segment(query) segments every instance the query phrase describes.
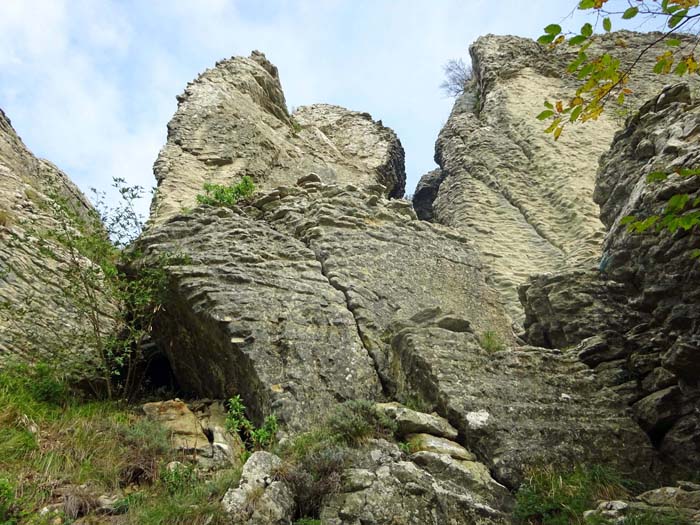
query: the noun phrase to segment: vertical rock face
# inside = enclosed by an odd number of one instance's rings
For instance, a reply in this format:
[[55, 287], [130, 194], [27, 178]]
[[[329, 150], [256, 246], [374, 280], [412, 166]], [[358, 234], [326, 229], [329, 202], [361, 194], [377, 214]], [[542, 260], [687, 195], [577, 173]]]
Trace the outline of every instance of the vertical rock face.
[[[633, 215], [641, 219], [654, 215], [663, 215], [667, 200], [674, 194], [689, 195], [685, 213], [697, 213], [700, 190], [700, 177], [681, 177], [673, 171], [700, 166], [700, 149], [696, 140], [700, 126], [700, 105], [691, 98], [689, 86], [682, 84], [670, 87], [644, 105], [615, 137], [611, 149], [602, 157], [594, 197], [601, 207], [601, 218], [608, 229], [599, 271], [538, 277], [521, 290], [527, 316], [526, 326], [529, 339], [536, 344], [575, 345], [581, 359], [596, 370], [600, 382], [613, 387], [625, 396], [635, 416], [665, 457], [675, 463], [693, 469], [700, 468], [700, 358], [697, 353], [700, 342], [700, 266], [693, 253], [700, 248], [698, 229], [656, 232], [653, 228], [642, 234], [630, 233], [621, 221], [625, 216]], [[660, 171], [671, 173], [667, 180], [650, 185], [646, 181], [648, 174]]]
[[[494, 282], [503, 294], [510, 314], [520, 322], [523, 318], [516, 288], [532, 274], [554, 271], [577, 265], [589, 265], [598, 259], [604, 229], [598, 217], [598, 208], [592, 200], [597, 158], [608, 149], [611, 139], [628, 112], [662, 87], [664, 80], [651, 73], [653, 57], [647, 56], [637, 67], [638, 72], [630, 85], [635, 95], [624, 108], [612, 108], [597, 121], [570, 127], [556, 143], [542, 131], [542, 123], [535, 119], [545, 100], [569, 99], [574, 91], [575, 77], [562, 74], [573, 57], [568, 49], [549, 50], [528, 39], [488, 35], [478, 39], [470, 48], [475, 79], [473, 86], [459, 98], [437, 141], [435, 158], [441, 172], [427, 174], [415, 194], [414, 202], [421, 217], [458, 228], [474, 241], [485, 260], [492, 268]], [[627, 65], [654, 35], [620, 32], [598, 37], [588, 54], [609, 51]]]
[[84, 290], [74, 274], [76, 265], [91, 265], [90, 261], [76, 253], [71, 254], [64, 246], [46, 237], [48, 232], [63, 233], [66, 228], [75, 235], [72, 224], [60, 211], [60, 207], [69, 207], [73, 213], [82, 214], [92, 209], [88, 201], [67, 176], [47, 161], [35, 157], [27, 149], [15, 132], [5, 114], [0, 109], [0, 358], [4, 361], [9, 357], [17, 357], [22, 361], [53, 360], [60, 361], [63, 371], [90, 375], [94, 355], [90, 354], [85, 337], [86, 330], [91, 331], [85, 318], [85, 302], [88, 296], [94, 299], [96, 307], [87, 306], [96, 316], [95, 320], [107, 335], [112, 325], [108, 314], [115, 309], [101, 289]]
[[316, 171], [326, 183], [351, 183], [359, 185], [383, 184], [389, 197], [403, 197], [405, 181], [403, 149], [394, 132], [373, 120], [369, 114], [350, 111], [337, 106], [319, 104], [300, 108], [293, 114], [288, 113], [277, 70], [260, 52], [253, 52], [249, 58], [237, 57], [219, 62], [188, 85], [184, 93], [178, 97], [178, 110], [168, 126], [168, 140], [153, 168], [159, 187], [152, 204], [151, 223], [158, 224], [182, 210], [196, 205], [196, 195], [203, 193], [204, 183], [230, 184], [247, 175], [252, 177], [259, 188], [271, 189], [281, 185], [293, 185], [299, 177]]
[[182, 386], [201, 395], [223, 397], [239, 391], [259, 419], [273, 411], [291, 430], [303, 430], [338, 400], [378, 398], [382, 392], [382, 382], [389, 393], [394, 390], [383, 333], [394, 319], [413, 316], [426, 307], [442, 306], [469, 318], [479, 333], [490, 331], [506, 342], [511, 341], [510, 321], [501, 308], [494, 291], [485, 284], [478, 259], [464, 239], [446, 229], [417, 220], [407, 202], [382, 198], [383, 186], [369, 191], [352, 186], [323, 185], [315, 175], [301, 180], [297, 186], [264, 193], [252, 204], [233, 209], [200, 207], [188, 215], [177, 216], [149, 232], [141, 241], [148, 254], [177, 253], [184, 262], [171, 268], [174, 286], [160, 330], [167, 352]]

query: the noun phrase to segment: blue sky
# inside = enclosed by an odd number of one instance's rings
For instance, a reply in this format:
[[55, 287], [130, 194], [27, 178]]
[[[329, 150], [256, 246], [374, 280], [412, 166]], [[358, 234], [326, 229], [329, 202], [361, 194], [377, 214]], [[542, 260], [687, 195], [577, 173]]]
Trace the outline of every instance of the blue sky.
[[[97, 0], [0, 0], [0, 104], [31, 151], [57, 164], [83, 189], [108, 187], [113, 176], [125, 177], [130, 183], [153, 187], [152, 165], [166, 137], [166, 125], [176, 108], [175, 96], [183, 91], [186, 83], [220, 59], [260, 49], [278, 66], [289, 107], [325, 101], [369, 113], [397, 131], [406, 151], [407, 191], [411, 193], [421, 175], [433, 168], [433, 144], [453, 104], [440, 90], [443, 63], [452, 58], [468, 58], [468, 47], [479, 35], [490, 33], [538, 37], [547, 23], [561, 21], [572, 10], [572, 0]], [[573, 27], [581, 24], [570, 20], [562, 25]]]

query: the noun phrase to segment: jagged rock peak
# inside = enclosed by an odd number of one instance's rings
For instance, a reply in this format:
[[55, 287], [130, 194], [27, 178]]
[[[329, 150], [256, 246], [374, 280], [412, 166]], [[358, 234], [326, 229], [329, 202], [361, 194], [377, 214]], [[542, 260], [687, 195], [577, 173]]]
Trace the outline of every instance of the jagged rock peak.
[[[522, 321], [523, 315], [516, 290], [531, 274], [557, 271], [571, 267], [594, 265], [599, 257], [604, 231], [597, 206], [592, 198], [598, 159], [608, 148], [616, 130], [623, 124], [626, 116], [663, 87], [664, 78], [653, 73], [654, 56], [645, 56], [637, 66], [629, 86], [634, 92], [623, 107], [610, 107], [598, 121], [569, 127], [557, 142], [543, 132], [543, 124], [534, 117], [542, 110], [544, 100], [568, 100], [575, 91], [576, 77], [566, 74], [566, 66], [576, 56], [568, 45], [551, 51], [531, 40], [519, 37], [487, 35], [478, 39], [470, 48], [474, 75], [473, 84], [456, 102], [452, 112], [436, 143], [435, 158], [441, 173], [430, 172], [421, 182], [414, 201], [422, 217], [460, 229], [475, 242], [486, 263], [491, 265], [494, 282], [504, 296], [514, 320]], [[596, 37], [588, 53], [611, 52], [625, 65], [631, 63], [645, 44], [659, 35], [622, 31]]]
[[326, 104], [318, 104], [299, 108], [293, 115], [288, 111], [277, 69], [261, 52], [255, 51], [248, 58], [236, 57], [220, 61], [189, 84], [178, 98], [178, 109], [168, 126], [168, 139], [153, 168], [159, 187], [152, 204], [151, 224], [158, 224], [182, 210], [193, 207], [205, 183], [228, 184], [236, 182], [246, 175], [251, 176], [258, 188], [269, 189], [282, 185], [292, 186], [298, 178], [310, 172], [317, 172], [324, 182], [366, 186], [378, 183], [386, 187], [386, 194], [391, 197], [402, 197], [405, 185], [404, 151], [399, 140], [394, 132], [369, 115]]

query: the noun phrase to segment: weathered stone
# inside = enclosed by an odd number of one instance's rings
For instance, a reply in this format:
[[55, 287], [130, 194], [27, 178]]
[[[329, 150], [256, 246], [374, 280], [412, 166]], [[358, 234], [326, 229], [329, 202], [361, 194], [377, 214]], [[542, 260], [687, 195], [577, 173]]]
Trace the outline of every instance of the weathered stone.
[[409, 434], [423, 433], [446, 438], [454, 440], [458, 434], [457, 430], [449, 424], [447, 420], [435, 414], [428, 414], [409, 409], [398, 403], [393, 402], [391, 403], [380, 403], [375, 406], [397, 423], [397, 431], [400, 436], [405, 436]]
[[380, 390], [377, 375], [357, 333], [355, 319], [347, 309], [344, 295], [329, 284], [314, 253], [297, 239], [277, 232], [264, 222], [250, 218], [239, 210], [203, 207], [186, 216], [178, 216], [141, 239], [151, 253], [176, 252], [185, 257], [183, 264], [169, 268], [173, 281], [173, 292], [166, 304], [167, 313], [156, 326], [180, 384], [186, 390], [214, 398], [227, 398], [237, 392], [241, 395], [256, 425], [274, 411], [282, 424], [298, 430], [304, 429], [340, 399], [376, 398]]
[[[413, 462], [400, 459], [401, 455], [397, 448], [393, 445], [394, 453], [386, 450], [385, 444], [376, 455], [372, 453], [376, 451], [371, 445], [357, 460], [357, 465], [343, 475], [343, 485], [338, 493], [324, 498], [320, 515], [322, 523], [330, 525], [375, 525], [397, 523], [435, 523], [475, 525], [510, 524], [512, 519], [503, 511], [512, 504], [512, 497], [492, 480], [482, 479], [465, 465], [460, 465], [454, 460], [444, 462], [423, 456], [420, 460], [424, 468]], [[499, 488], [499, 492], [487, 489], [487, 486]], [[487, 472], [480, 471], [479, 475], [488, 476]]]
[[[556, 142], [543, 132], [543, 126], [535, 117], [544, 100], [570, 100], [579, 81], [566, 73], [567, 65], [576, 57], [573, 48], [558, 46], [553, 51], [526, 38], [488, 35], [478, 39], [470, 48], [474, 78], [473, 84], [458, 101], [437, 140], [435, 158], [441, 170], [426, 175], [414, 197], [414, 201], [422, 216], [459, 229], [472, 239], [492, 270], [493, 281], [506, 298], [509, 313], [517, 321], [523, 320], [516, 290], [532, 274], [566, 270], [572, 265], [597, 263], [604, 230], [592, 198], [598, 157], [607, 150], [615, 132], [625, 119], [608, 110], [598, 120], [568, 128]], [[638, 50], [658, 36], [631, 32], [619, 32], [595, 37], [587, 53], [591, 56], [608, 51], [620, 60], [623, 68], [637, 59]], [[651, 74], [656, 57], [643, 55], [629, 80], [635, 95], [627, 98], [624, 111], [633, 110], [663, 87], [665, 79]], [[433, 194], [437, 195], [431, 205], [428, 200]]]
[[[94, 388], [104, 387], [104, 379], [95, 371], [100, 358], [93, 342], [98, 334], [109, 335], [114, 329], [115, 304], [105, 293], [99, 279], [85, 292], [75, 273], [76, 267], [85, 268], [92, 265], [90, 260], [47, 237], [51, 230], [63, 233], [65, 227], [78, 238], [80, 234], [75, 229], [75, 221], [58, 210], [63, 206], [79, 217], [95, 212], [90, 203], [69, 178], [54, 165], [33, 155], [18, 137], [5, 114], [0, 109], [0, 366], [11, 359], [27, 362], [45, 361], [61, 368], [62, 373], [74, 380], [88, 380]], [[90, 324], [88, 316], [94, 314], [94, 324]]]
[[207, 70], [187, 86], [184, 93], [178, 97], [178, 110], [168, 125], [168, 142], [162, 150], [154, 168], [159, 187], [152, 204], [151, 224], [159, 224], [183, 210], [196, 205], [196, 196], [203, 193], [204, 183], [232, 184], [247, 174], [253, 178], [257, 187], [269, 189], [284, 185], [292, 185], [301, 176], [315, 171], [325, 183], [351, 183], [363, 186], [379, 183], [385, 186], [387, 196], [403, 197], [405, 178], [403, 150], [394, 132], [373, 120], [369, 114], [351, 111], [335, 106], [320, 104], [299, 108], [292, 116], [288, 112], [277, 69], [260, 53], [254, 51], [249, 58], [236, 57], [218, 62], [214, 68]]
[[410, 316], [429, 306], [450, 308], [471, 322], [444, 315], [440, 320], [445, 326], [472, 327], [480, 333], [491, 331], [504, 341], [513, 340], [509, 322], [493, 290], [486, 284], [478, 258], [464, 239], [447, 229], [417, 220], [408, 203], [387, 200], [372, 191], [302, 181], [301, 185], [263, 195], [246, 207], [232, 209], [201, 207], [186, 216], [179, 216], [148, 232], [140, 242], [149, 257], [158, 253], [179, 253], [183, 262], [168, 269], [173, 277], [172, 293], [158, 328], [161, 343], [182, 386], [196, 394], [222, 398], [238, 391], [257, 422], [273, 410], [284, 424], [300, 431], [339, 399], [375, 399], [381, 391], [375, 368], [389, 390], [393, 388], [387, 362], [388, 346], [381, 336], [396, 316]]
[[185, 451], [194, 451], [209, 448], [209, 441], [203, 431], [198, 419], [185, 403], [178, 399], [168, 401], [147, 403], [142, 407], [145, 414], [151, 419], [160, 423], [169, 431], [173, 448]]
[[[581, 349], [580, 357], [592, 366], [611, 359], [627, 359], [617, 375], [604, 368], [600, 380], [609, 384], [628, 378], [624, 385], [627, 400], [634, 405], [634, 414], [667, 457], [683, 468], [700, 468], [700, 456], [694, 443], [700, 442], [700, 429], [691, 424], [675, 425], [699, 403], [698, 381], [700, 362], [697, 351], [700, 328], [700, 292], [695, 283], [700, 282], [700, 268], [691, 254], [700, 247], [698, 230], [638, 234], [630, 232], [621, 220], [628, 215], [643, 218], [654, 215], [663, 215], [667, 200], [674, 194], [688, 194], [691, 201], [700, 196], [700, 177], [681, 177], [672, 173], [675, 169], [697, 166], [700, 161], [700, 147], [695, 139], [700, 123], [700, 106], [691, 98], [689, 85], [680, 84], [666, 88], [627, 120], [625, 128], [616, 135], [609, 151], [601, 157], [594, 196], [601, 209], [601, 219], [608, 230], [599, 267], [600, 279], [591, 271], [584, 280], [579, 273], [534, 278], [521, 292], [526, 312], [527, 339], [542, 344], [577, 344], [581, 338], [597, 333], [604, 334], [604, 343]], [[672, 174], [666, 180], [652, 184], [645, 182], [648, 175], [659, 170]], [[551, 295], [572, 299], [557, 305]]]
[[406, 437], [409, 446], [413, 452], [419, 452], [423, 451], [433, 453], [447, 455], [457, 460], [472, 461], [476, 459], [474, 455], [459, 444], [447, 439], [438, 437], [428, 434], [410, 434]]
[[599, 387], [590, 371], [574, 357], [555, 351], [526, 347], [491, 353], [481, 348], [475, 335], [468, 332], [452, 332], [424, 319], [420, 322], [407, 321], [397, 325], [391, 336], [392, 359], [391, 370], [395, 372], [399, 391], [418, 395], [430, 403], [459, 430], [466, 446], [486, 464], [498, 481], [510, 487], [518, 487], [528, 467], [545, 464], [565, 468], [578, 464], [606, 464], [636, 478], [647, 478], [654, 454], [647, 437], [627, 414], [620, 399], [610, 390]]
[[225, 510], [231, 517], [232, 523], [250, 525], [291, 525], [293, 519], [296, 506], [293, 492], [285, 482], [276, 480], [276, 472], [282, 464], [281, 458], [267, 452], [254, 452], [243, 467], [239, 487], [228, 491], [221, 502]]

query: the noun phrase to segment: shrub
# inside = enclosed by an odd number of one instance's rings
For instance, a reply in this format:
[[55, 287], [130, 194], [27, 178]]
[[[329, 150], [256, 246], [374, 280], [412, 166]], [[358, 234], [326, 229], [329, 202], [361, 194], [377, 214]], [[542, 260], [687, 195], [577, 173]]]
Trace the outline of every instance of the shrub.
[[7, 227], [11, 226], [12, 222], [11, 216], [9, 212], [5, 210], [1, 209], [0, 210], [0, 227]]
[[266, 417], [261, 427], [256, 428], [250, 420], [245, 415], [246, 408], [241, 399], [239, 394], [229, 399], [226, 420], [226, 427], [229, 432], [239, 434], [248, 448], [254, 450], [260, 450], [268, 448], [272, 445], [278, 430], [278, 423], [275, 415], [271, 415]]
[[337, 436], [339, 440], [350, 446], [357, 446], [368, 439], [378, 437], [391, 438], [396, 430], [396, 423], [385, 415], [377, 410], [372, 402], [363, 400], [346, 401], [339, 405], [326, 421], [329, 431]]
[[596, 500], [601, 499], [609, 500], [624, 497], [627, 493], [622, 481], [616, 474], [602, 467], [587, 467], [579, 466], [571, 471], [561, 474], [549, 467], [533, 471], [517, 491], [514, 515], [518, 522], [523, 524], [552, 525], [566, 525], [583, 523], [582, 513], [595, 507]]
[[250, 176], [244, 176], [239, 183], [227, 186], [223, 185], [207, 183], [203, 186], [205, 193], [204, 195], [197, 195], [197, 202], [201, 204], [205, 204], [213, 206], [234, 206], [240, 201], [249, 197], [255, 192], [255, 186], [253, 180]]
[[489, 352], [496, 352], [504, 350], [505, 346], [501, 339], [496, 332], [490, 331], [485, 331], [479, 339], [480, 346], [485, 350]]

